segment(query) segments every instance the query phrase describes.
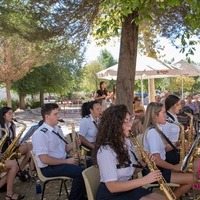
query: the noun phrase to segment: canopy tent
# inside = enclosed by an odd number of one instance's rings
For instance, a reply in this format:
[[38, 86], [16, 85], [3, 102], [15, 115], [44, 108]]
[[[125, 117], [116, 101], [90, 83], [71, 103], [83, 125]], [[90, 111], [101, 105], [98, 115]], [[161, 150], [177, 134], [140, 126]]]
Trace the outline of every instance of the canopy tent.
[[[145, 56], [137, 56], [136, 67], [135, 79], [140, 79], [141, 81], [141, 93], [143, 94], [143, 79], [163, 78], [177, 76], [178, 73], [180, 73], [178, 68], [175, 67], [177, 66], [171, 66], [153, 58]], [[100, 78], [110, 80], [116, 80], [117, 78], [118, 63], [117, 65], [112, 66], [97, 73], [96, 74], [98, 78]], [[142, 96], [142, 103], [143, 101], [143, 95]]]

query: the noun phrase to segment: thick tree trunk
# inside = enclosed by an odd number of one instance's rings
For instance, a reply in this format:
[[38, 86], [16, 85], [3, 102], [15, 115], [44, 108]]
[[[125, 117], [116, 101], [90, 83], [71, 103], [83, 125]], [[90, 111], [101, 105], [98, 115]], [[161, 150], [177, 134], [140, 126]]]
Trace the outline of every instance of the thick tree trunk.
[[19, 105], [20, 109], [25, 110], [26, 108], [25, 103], [25, 99], [26, 95], [24, 94], [19, 94]]
[[8, 107], [12, 107], [11, 93], [11, 82], [9, 81], [5, 83], [6, 85], [6, 89], [7, 101], [7, 105]]
[[42, 92], [40, 92], [40, 105], [43, 106], [44, 104], [44, 93]]
[[117, 95], [116, 99], [116, 103], [119, 104], [123, 104], [127, 105], [128, 108], [131, 113], [133, 112], [133, 93], [135, 77], [136, 63], [137, 52], [138, 36], [138, 25], [135, 24], [134, 20], [137, 16], [139, 14], [135, 11], [133, 11], [133, 13], [128, 15], [125, 19], [122, 25], [122, 29], [120, 47], [119, 60], [117, 77], [116, 90], [116, 95]]

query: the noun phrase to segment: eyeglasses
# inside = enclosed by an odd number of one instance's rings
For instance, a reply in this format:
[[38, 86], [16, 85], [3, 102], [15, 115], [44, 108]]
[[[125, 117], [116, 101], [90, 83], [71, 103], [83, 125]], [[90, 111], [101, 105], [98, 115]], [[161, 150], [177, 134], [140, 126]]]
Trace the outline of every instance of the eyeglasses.
[[132, 124], [133, 122], [133, 118], [128, 119], [126, 118], [125, 117], [124, 123], [125, 123], [129, 124], [127, 123]]

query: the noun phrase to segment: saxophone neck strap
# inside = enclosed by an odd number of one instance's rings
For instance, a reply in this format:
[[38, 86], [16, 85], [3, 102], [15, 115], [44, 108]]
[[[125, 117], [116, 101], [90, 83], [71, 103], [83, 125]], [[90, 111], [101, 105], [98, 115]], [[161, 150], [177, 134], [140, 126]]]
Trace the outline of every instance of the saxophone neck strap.
[[161, 138], [162, 136], [165, 140], [173, 149], [178, 151], [178, 150], [174, 145], [169, 139], [160, 129], [156, 129], [157, 131], [161, 136]]
[[68, 142], [67, 142], [60, 136], [58, 132], [56, 132], [53, 130], [52, 132], [56, 135], [67, 145], [68, 145]]
[[171, 118], [173, 122], [174, 120], [175, 122], [175, 118], [171, 115], [173, 114], [170, 114], [167, 110], [166, 114], [167, 112], [167, 116]]
[[133, 167], [138, 168], [143, 168], [141, 169], [145, 168], [140, 162], [136, 155], [132, 150], [131, 152], [133, 155], [138, 164], [132, 164]]

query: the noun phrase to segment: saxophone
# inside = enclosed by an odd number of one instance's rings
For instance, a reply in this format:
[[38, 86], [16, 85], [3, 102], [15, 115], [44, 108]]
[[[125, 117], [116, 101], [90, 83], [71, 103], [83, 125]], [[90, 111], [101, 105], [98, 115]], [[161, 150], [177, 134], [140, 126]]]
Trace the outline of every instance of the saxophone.
[[191, 113], [185, 112], [184, 112], [190, 119], [189, 127], [188, 136], [188, 145], [190, 149], [194, 141], [194, 128], [193, 124], [194, 122], [193, 115]]
[[78, 158], [79, 164], [80, 165], [85, 167], [85, 169], [87, 165], [86, 161], [87, 155], [87, 151], [89, 151], [88, 149], [82, 146], [81, 146], [77, 143], [77, 139], [79, 139], [79, 135], [76, 133], [75, 128], [75, 124], [71, 122], [69, 123], [68, 123], [72, 128], [72, 135], [73, 151], [73, 156], [77, 158]]
[[[8, 136], [8, 131], [4, 128], [0, 128], [0, 129], [2, 132], [6, 132], [5, 133], [1, 139], [0, 142], [0, 152], [4, 144], [5, 143]], [[5, 165], [4, 160], [1, 160], [0, 158], [0, 172], [5, 169]]]
[[[139, 150], [141, 154], [141, 155], [148, 167], [151, 172], [154, 171], [158, 170], [158, 169], [155, 163], [151, 161], [146, 153], [135, 137], [134, 138], [133, 133], [131, 133], [131, 139], [133, 143]], [[161, 192], [162, 190], [168, 200], [175, 200], [177, 199], [171, 188], [168, 186], [166, 181], [163, 176], [162, 179], [158, 181], [160, 188]]]
[[180, 162], [181, 164], [184, 159], [186, 154], [185, 145], [185, 134], [184, 127], [181, 123], [177, 122], [167, 119], [166, 120], [167, 122], [175, 124], [175, 125], [179, 126], [180, 130], [179, 140], [180, 142]]
[[18, 122], [16, 119], [12, 119], [18, 123], [23, 125], [23, 127], [19, 134], [14, 139], [3, 154], [0, 156], [0, 160], [13, 159], [17, 159], [21, 157], [21, 153], [19, 153], [18, 148], [19, 144], [18, 143], [22, 135], [26, 128], [26, 124], [22, 122]]

